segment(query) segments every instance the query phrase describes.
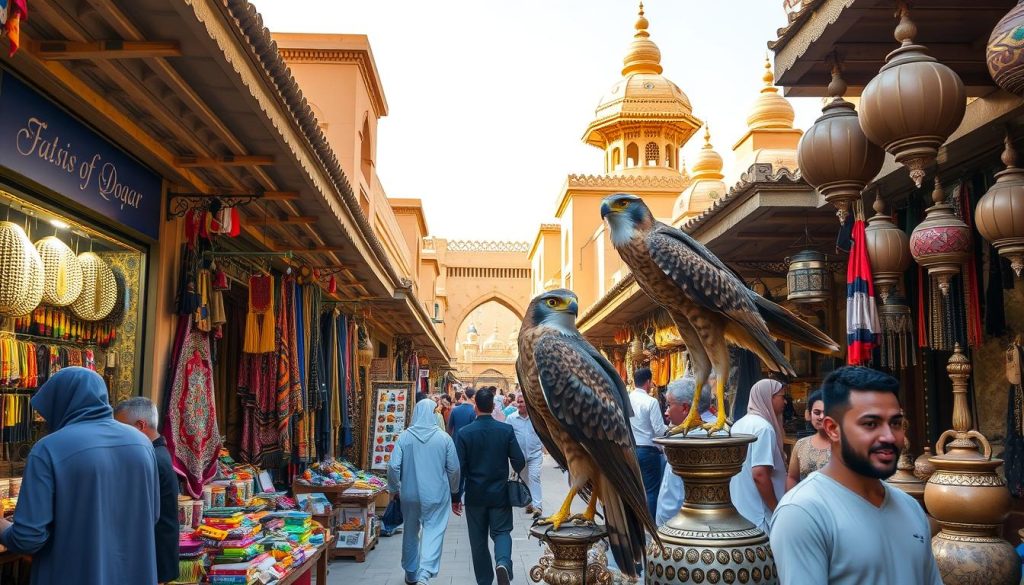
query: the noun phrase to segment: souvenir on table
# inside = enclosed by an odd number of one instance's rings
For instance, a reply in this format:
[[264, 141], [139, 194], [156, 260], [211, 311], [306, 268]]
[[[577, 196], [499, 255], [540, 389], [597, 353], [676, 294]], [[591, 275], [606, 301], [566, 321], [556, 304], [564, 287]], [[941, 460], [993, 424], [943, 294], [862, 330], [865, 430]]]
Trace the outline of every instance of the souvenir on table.
[[368, 447], [365, 451], [368, 455], [367, 468], [374, 471], [386, 471], [396, 440], [411, 418], [413, 381], [374, 381], [373, 385], [374, 389], [374, 399], [367, 405], [372, 409], [369, 420], [377, 420], [371, 428], [371, 433], [368, 439]]

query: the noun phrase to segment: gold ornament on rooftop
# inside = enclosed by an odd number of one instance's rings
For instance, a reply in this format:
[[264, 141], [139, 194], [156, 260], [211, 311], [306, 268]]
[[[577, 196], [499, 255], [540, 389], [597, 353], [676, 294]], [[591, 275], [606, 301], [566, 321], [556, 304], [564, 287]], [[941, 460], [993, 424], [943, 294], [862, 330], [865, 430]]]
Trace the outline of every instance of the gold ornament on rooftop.
[[873, 142], [880, 145], [910, 171], [910, 176], [918, 187], [922, 185], [927, 169], [935, 163], [938, 150], [959, 125], [964, 117], [966, 105], [966, 92], [962, 81], [954, 71], [926, 53], [927, 47], [913, 43], [918, 30], [910, 17], [906, 3], [900, 2], [897, 14], [899, 21], [894, 36], [902, 45], [886, 57], [886, 63], [864, 89], [861, 96], [860, 123], [865, 135]]
[[944, 297], [949, 295], [951, 277], [958, 275], [970, 252], [970, 228], [954, 213], [952, 205], [945, 203], [945, 196], [940, 180], [936, 178], [932, 198], [934, 205], [925, 211], [926, 217], [913, 231], [910, 237], [910, 251], [917, 263], [927, 269], [928, 275], [936, 280]]
[[836, 207], [839, 221], [844, 222], [853, 203], [860, 200], [861, 192], [867, 183], [875, 177], [881, 168], [884, 157], [883, 150], [867, 138], [862, 130], [854, 104], [842, 99], [847, 87], [840, 75], [839, 68], [835, 65], [832, 72], [832, 80], [828, 87], [828, 93], [833, 99], [822, 109], [822, 114], [801, 138], [797, 153], [799, 168], [804, 179], [811, 185], [830, 203]]
[[975, 224], [982, 237], [993, 245], [1001, 256], [1008, 258], [1017, 277], [1021, 277], [1024, 266], [1024, 170], [1018, 167], [1017, 153], [1007, 133], [1002, 159], [1006, 169], [997, 173], [995, 182], [978, 202], [975, 211]]

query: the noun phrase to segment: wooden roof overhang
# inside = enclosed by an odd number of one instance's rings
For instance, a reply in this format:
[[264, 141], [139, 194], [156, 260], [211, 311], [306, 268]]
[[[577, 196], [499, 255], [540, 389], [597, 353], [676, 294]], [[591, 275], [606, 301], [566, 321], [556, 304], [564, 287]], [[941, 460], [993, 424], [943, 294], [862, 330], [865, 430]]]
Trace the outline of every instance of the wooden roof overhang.
[[[777, 39], [768, 45], [775, 53], [776, 84], [784, 87], [786, 96], [824, 96], [831, 77], [831, 57], [837, 54], [842, 63], [844, 80], [849, 84], [848, 96], [859, 95], [864, 86], [877, 74], [887, 54], [899, 46], [892, 35], [897, 24], [895, 0], [809, 0], [789, 25], [779, 30]], [[927, 47], [930, 54], [955, 71], [964, 82], [969, 96], [976, 97], [992, 92], [996, 87], [988, 73], [985, 61], [986, 44], [994, 25], [1016, 4], [1016, 0], [914, 0], [910, 5], [910, 15], [919, 31], [914, 41]]]
[[[839, 227], [834, 208], [828, 204], [804, 181], [786, 169], [773, 172], [771, 164], [757, 163], [742, 177], [740, 182], [712, 207], [683, 226], [684, 231], [708, 247], [712, 252], [746, 279], [786, 276], [785, 258], [807, 247], [801, 243], [806, 231], [815, 249], [826, 252], [833, 249]], [[639, 287], [630, 273], [578, 318], [579, 331], [596, 344], [608, 344], [621, 327], [656, 311], [658, 307]]]
[[240, 208], [245, 228], [242, 245], [255, 249], [294, 252], [296, 262], [334, 270], [340, 299], [369, 303], [383, 315], [389, 333], [411, 336], [433, 359], [448, 361], [447, 350], [423, 307], [413, 296], [411, 281], [396, 272], [359, 205], [337, 159], [254, 7], [245, 0], [40, 0], [32, 4], [31, 18], [22, 25], [23, 47], [13, 58], [3, 57], [5, 64], [167, 179], [170, 192], [227, 196], [260, 193], [258, 201]]

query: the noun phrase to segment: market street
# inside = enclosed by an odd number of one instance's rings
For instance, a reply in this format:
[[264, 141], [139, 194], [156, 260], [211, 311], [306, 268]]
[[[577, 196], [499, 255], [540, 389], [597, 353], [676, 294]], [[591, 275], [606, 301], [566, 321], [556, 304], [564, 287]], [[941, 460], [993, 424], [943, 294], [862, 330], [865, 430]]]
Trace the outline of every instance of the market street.
[[[347, 559], [337, 559], [330, 564], [328, 583], [332, 585], [355, 583], [370, 583], [374, 585], [403, 585], [404, 575], [401, 565], [402, 534], [400, 533], [388, 538], [381, 538], [375, 550], [369, 553], [365, 563], [360, 563]], [[460, 517], [451, 515], [446, 533], [439, 575], [431, 581], [431, 585], [465, 585], [474, 582], [465, 515]], [[529, 583], [528, 570], [535, 564], [542, 551], [540, 542], [527, 536], [533, 518], [516, 508], [514, 518], [513, 541], [514, 583]], [[566, 476], [556, 469], [550, 456], [545, 456], [542, 472], [543, 498], [545, 510], [555, 510], [567, 491]], [[583, 505], [581, 501], [576, 502], [581, 512]]]

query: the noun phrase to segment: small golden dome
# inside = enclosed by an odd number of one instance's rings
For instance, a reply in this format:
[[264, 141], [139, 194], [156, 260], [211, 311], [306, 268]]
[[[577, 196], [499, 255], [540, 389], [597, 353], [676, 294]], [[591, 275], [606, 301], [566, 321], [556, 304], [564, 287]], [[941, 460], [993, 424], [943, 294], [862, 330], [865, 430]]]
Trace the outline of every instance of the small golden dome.
[[795, 115], [793, 108], [789, 101], [778, 93], [778, 89], [773, 85], [774, 77], [771, 68], [771, 64], [766, 56], [764, 67], [765, 70], [762, 77], [765, 85], [753, 105], [751, 112], [747, 118], [748, 128], [752, 130], [770, 128], [792, 128], [794, 123]]
[[644, 14], [642, 1], [639, 6], [639, 15], [635, 25], [637, 31], [624, 59], [623, 64], [622, 74], [639, 73], [661, 74], [663, 69], [660, 63], [661, 55], [660, 50], [654, 42], [650, 40], [648, 30], [649, 23]]
[[721, 172], [723, 168], [723, 159], [713, 148], [710, 141], [710, 135], [709, 126], [705, 124], [705, 130], [704, 137], [705, 143], [698, 153], [689, 170], [690, 177], [695, 179], [699, 178], [715, 176], [720, 180], [723, 176]]

